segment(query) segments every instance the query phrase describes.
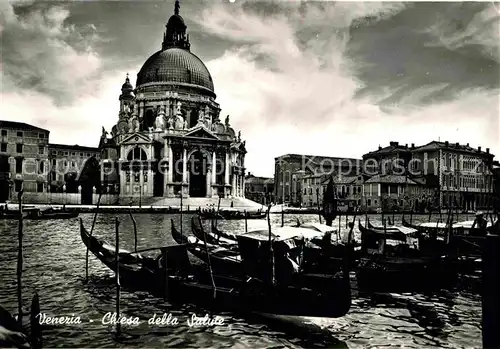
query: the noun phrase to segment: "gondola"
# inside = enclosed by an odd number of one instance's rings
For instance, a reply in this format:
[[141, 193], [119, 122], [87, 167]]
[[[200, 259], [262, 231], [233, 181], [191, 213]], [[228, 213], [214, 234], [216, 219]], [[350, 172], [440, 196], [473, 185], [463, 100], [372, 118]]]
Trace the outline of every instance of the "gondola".
[[[276, 234], [280, 234], [279, 230], [286, 230], [293, 231], [294, 228], [300, 228], [296, 231], [302, 231], [306, 229], [312, 230], [309, 241], [304, 247], [303, 253], [305, 262], [308, 266], [308, 270], [315, 270], [319, 272], [337, 272], [345, 261], [351, 268], [355, 259], [354, 244], [351, 233], [344, 239], [340, 236], [336, 230], [329, 226], [317, 223], [307, 223], [293, 226], [279, 228]], [[237, 242], [239, 235], [245, 236], [245, 232], [237, 234], [224, 232], [213, 225], [209, 231], [205, 231], [201, 228], [201, 224], [196, 224], [193, 228], [193, 234], [203, 241], [205, 236], [209, 242], [214, 244], [224, 246], [219, 241], [224, 241], [227, 247], [233, 249], [238, 247], [234, 246], [230, 242]], [[333, 239], [332, 234], [336, 236]]]
[[397, 231], [400, 230], [396, 227], [391, 225], [387, 226], [374, 226], [368, 219], [366, 223], [367, 227], [368, 228], [374, 230], [380, 230], [393, 231]]
[[72, 212], [61, 210], [55, 210], [50, 208], [43, 210], [36, 208], [27, 210], [26, 218], [33, 220], [38, 220], [61, 219], [67, 219], [76, 218], [79, 216], [79, 212], [71, 211]]
[[172, 218], [171, 220], [171, 234], [174, 241], [179, 244], [185, 244], [188, 251], [197, 258], [206, 263], [210, 263], [213, 270], [217, 273], [223, 275], [242, 275], [241, 260], [239, 252], [208, 243], [205, 244], [202, 240], [197, 237], [184, 235], [176, 228]]
[[[167, 264], [161, 254], [156, 258], [150, 258], [121, 249], [118, 256], [120, 277], [131, 281], [135, 284], [142, 280], [157, 294], [168, 295], [169, 302], [189, 303], [219, 310], [250, 312], [264, 312], [272, 314], [296, 316], [339, 317], [343, 316], [349, 311], [351, 303], [350, 292], [331, 300], [332, 289], [339, 292], [337, 279], [332, 277], [329, 284], [322, 278], [322, 293], [315, 289], [300, 288], [282, 284], [268, 284], [254, 277], [245, 277], [241, 278], [224, 276], [209, 272], [205, 269], [196, 268], [188, 261], [186, 245], [180, 245], [161, 249], [166, 250]], [[92, 253], [111, 270], [116, 270], [114, 247], [89, 235], [80, 221], [80, 227], [82, 240]], [[165, 263], [168, 267], [165, 272]]]
[[[200, 216], [192, 216], [191, 221], [191, 227], [193, 235], [202, 241], [205, 241], [210, 244], [223, 246], [224, 247], [232, 248], [237, 247], [237, 243], [236, 239], [228, 239], [224, 237], [205, 230], [199, 217]], [[212, 223], [212, 232], [214, 227]]]
[[268, 214], [264, 211], [259, 210], [254, 212], [251, 212], [236, 210], [220, 209], [222, 210], [217, 211], [213, 209], [207, 210], [199, 210], [198, 215], [203, 219], [217, 219], [232, 220], [255, 219], [264, 219]]
[[438, 252], [427, 255], [420, 250], [418, 244], [413, 244], [416, 238], [405, 234], [390, 232], [381, 232], [364, 227], [359, 220], [358, 225], [361, 235], [363, 256], [361, 257], [356, 276], [359, 288], [365, 290], [385, 292], [414, 291], [418, 290], [433, 289], [444, 287], [455, 281], [457, 265], [453, 259]]
[[[338, 308], [350, 298], [350, 286], [347, 263], [338, 266], [335, 273], [314, 273], [312, 268], [306, 263], [302, 263], [304, 269], [299, 271], [295, 262], [297, 256], [290, 252], [289, 247], [294, 243], [287, 237], [280, 241], [280, 237], [275, 235], [273, 241], [274, 249], [274, 268], [271, 267], [269, 257], [270, 249], [266, 247], [268, 235], [258, 231], [251, 232], [238, 236], [238, 246], [241, 253], [240, 258], [229, 260], [216, 255], [224, 251], [232, 255], [234, 251], [208, 244], [192, 236], [187, 237], [179, 232], [172, 223], [172, 236], [177, 243], [187, 243], [188, 249], [194, 256], [210, 264], [215, 273], [219, 273], [227, 275], [243, 275], [265, 281], [267, 285], [283, 283], [292, 289], [307, 289], [320, 295], [328, 293], [333, 297], [339, 296], [335, 301]], [[275, 272], [271, 278], [271, 270]], [[295, 253], [300, 249], [295, 248]], [[255, 243], [260, 247], [256, 248]], [[234, 271], [238, 266], [239, 270]]]

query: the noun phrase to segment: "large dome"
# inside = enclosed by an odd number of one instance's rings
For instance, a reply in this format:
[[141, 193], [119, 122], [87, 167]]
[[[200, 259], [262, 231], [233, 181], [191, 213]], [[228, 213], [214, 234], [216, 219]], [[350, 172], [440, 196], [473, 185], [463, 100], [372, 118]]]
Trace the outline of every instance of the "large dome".
[[152, 55], [143, 65], [137, 76], [136, 89], [142, 85], [150, 83], [182, 83], [194, 85], [202, 87], [214, 92], [214, 88], [212, 78], [208, 70], [202, 61], [198, 57], [187, 50], [175, 47], [173, 47], [159, 51]]

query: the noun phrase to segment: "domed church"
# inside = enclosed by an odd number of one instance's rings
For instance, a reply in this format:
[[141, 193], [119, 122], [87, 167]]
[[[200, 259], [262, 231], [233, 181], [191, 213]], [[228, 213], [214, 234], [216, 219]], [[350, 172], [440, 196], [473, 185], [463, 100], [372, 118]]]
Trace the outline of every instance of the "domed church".
[[101, 144], [102, 148], [115, 149], [116, 156], [108, 156], [108, 161], [103, 163], [103, 172], [112, 165], [113, 157], [117, 160], [119, 169], [115, 184], [107, 181], [108, 186], [119, 185], [119, 195], [132, 196], [182, 197], [238, 197], [244, 195], [244, 161], [246, 150], [239, 131], [236, 135], [227, 116], [221, 122], [219, 105], [216, 101], [213, 79], [202, 60], [192, 53], [186, 25], [179, 13], [181, 5], [176, 0], [174, 13], [168, 21], [160, 50], [149, 57], [138, 73], [135, 88], [131, 84], [128, 74], [121, 88], [119, 118], [110, 135], [103, 129]]

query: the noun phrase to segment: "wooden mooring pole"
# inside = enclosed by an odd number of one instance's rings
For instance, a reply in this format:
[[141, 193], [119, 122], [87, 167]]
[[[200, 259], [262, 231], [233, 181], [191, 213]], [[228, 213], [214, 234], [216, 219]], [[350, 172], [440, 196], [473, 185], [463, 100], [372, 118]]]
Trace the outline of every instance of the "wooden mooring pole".
[[[90, 232], [90, 236], [92, 236], [96, 221], [102, 196], [103, 195], [101, 190], [101, 192], [99, 195], [95, 213], [94, 212], [94, 216]], [[89, 278], [89, 249], [87, 246], [86, 251], [86, 276], [85, 283], [87, 283]], [[83, 224], [81, 219], [80, 218], [80, 222], [81, 226]]]
[[[120, 317], [120, 295], [121, 289], [119, 273], [119, 221], [117, 217], [115, 219], [115, 241], [116, 239], [115, 248], [115, 263], [116, 272], [115, 270], [116, 288], [116, 315], [118, 320]], [[116, 324], [116, 333], [118, 337], [121, 333], [121, 325], [119, 320]]]
[[245, 222], [245, 232], [248, 232], [248, 228], [247, 217], [247, 212], [245, 208], [244, 212]]
[[[284, 202], [282, 206], [281, 217], [281, 227], [285, 226], [284, 225]], [[269, 215], [269, 212], [268, 213]]]
[[164, 299], [167, 300], [168, 300], [169, 296], [168, 281], [168, 264], [167, 259], [168, 257], [167, 252], [167, 248], [164, 248], [160, 251], [162, 251], [162, 257], [164, 261]]
[[23, 317], [22, 308], [22, 281], [23, 259], [23, 217], [22, 204], [23, 188], [18, 192], [19, 214], [18, 237], [18, 248], [17, 271], [17, 287], [18, 309], [18, 322], [21, 328], [22, 326], [22, 321]]
[[483, 348], [487, 349], [494, 348], [500, 348], [500, 235], [488, 235], [484, 244], [482, 257], [483, 263], [482, 318], [482, 332]]
[[132, 209], [131, 211], [130, 209], [129, 214], [133, 224], [134, 232], [134, 250], [136, 254], [137, 252], [138, 239], [137, 230], [137, 226], [136, 221], [132, 213]]

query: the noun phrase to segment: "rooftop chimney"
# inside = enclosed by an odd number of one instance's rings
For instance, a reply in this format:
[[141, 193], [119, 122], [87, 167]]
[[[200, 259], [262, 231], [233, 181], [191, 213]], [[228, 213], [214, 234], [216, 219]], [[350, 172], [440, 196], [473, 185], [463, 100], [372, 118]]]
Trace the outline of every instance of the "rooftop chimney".
[[415, 148], [415, 144], [413, 143], [411, 143], [411, 148], [414, 149]]
[[405, 148], [408, 148], [408, 144], [405, 144]]
[[390, 144], [390, 146], [398, 146], [398, 142], [391, 141]]
[[481, 152], [481, 146], [478, 146], [478, 152]]
[[449, 142], [447, 141], [445, 141], [445, 146], [448, 147], [449, 146]]
[[467, 144], [468, 148], [470, 146], [468, 142]]
[[378, 150], [381, 150], [382, 148], [379, 144]]
[[491, 148], [486, 148], [486, 153], [488, 153], [489, 155], [490, 149]]

